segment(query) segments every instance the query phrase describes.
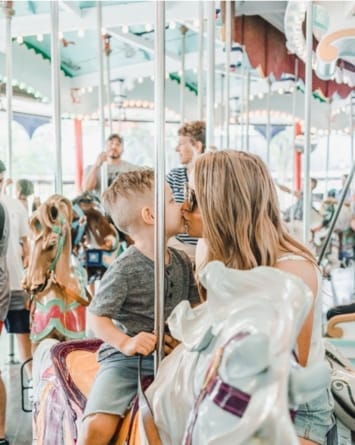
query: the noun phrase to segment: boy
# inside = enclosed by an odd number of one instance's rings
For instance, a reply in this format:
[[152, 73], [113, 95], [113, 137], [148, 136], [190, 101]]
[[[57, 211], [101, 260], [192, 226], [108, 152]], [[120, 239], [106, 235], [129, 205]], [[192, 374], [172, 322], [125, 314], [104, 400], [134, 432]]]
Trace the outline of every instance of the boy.
[[[89, 395], [84, 415], [83, 425], [78, 445], [107, 445], [115, 433], [119, 423], [137, 392], [138, 354], [142, 355], [142, 373], [146, 375], [153, 374], [153, 358], [151, 354], [155, 348], [156, 336], [153, 332], [154, 326], [154, 228], [155, 221], [154, 208], [154, 173], [152, 169], [139, 169], [119, 175], [103, 195], [105, 206], [118, 228], [130, 236], [135, 241], [109, 268], [102, 279], [98, 292], [89, 307], [91, 325], [97, 337], [103, 339], [105, 343], [100, 347], [98, 358], [101, 366]], [[191, 264], [186, 254], [172, 248], [167, 248], [165, 254], [165, 319], [182, 299], [188, 299], [193, 303], [199, 303], [198, 293]], [[166, 184], [165, 209], [165, 233], [166, 239], [180, 232], [182, 223], [180, 205], [175, 202], [171, 191]]]

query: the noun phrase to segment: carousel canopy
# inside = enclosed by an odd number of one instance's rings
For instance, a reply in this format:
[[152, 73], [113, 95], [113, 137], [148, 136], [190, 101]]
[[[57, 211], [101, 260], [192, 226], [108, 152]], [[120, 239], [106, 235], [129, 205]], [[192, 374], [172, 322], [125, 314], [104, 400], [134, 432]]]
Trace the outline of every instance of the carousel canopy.
[[[251, 122], [257, 124], [266, 119], [264, 112], [269, 105], [273, 122], [277, 124], [292, 119], [292, 92], [297, 88], [296, 117], [303, 119], [305, 43], [304, 37], [306, 2], [298, 1], [238, 1], [233, 3], [233, 38], [231, 67], [231, 118], [237, 121], [246, 101], [245, 92], [246, 72], [250, 73], [250, 104]], [[145, 118], [153, 107], [154, 63], [154, 2], [140, 1], [102, 1], [102, 50], [104, 54], [105, 83], [110, 84], [112, 115], [117, 119]], [[50, 1], [4, 1], [0, 24], [0, 74], [2, 83], [0, 93], [5, 94], [6, 76], [6, 19], [12, 14], [11, 22], [14, 106], [15, 111], [24, 112], [30, 107], [34, 114], [50, 115], [51, 87], [51, 32]], [[326, 129], [330, 101], [334, 127], [347, 128], [350, 103], [349, 94], [354, 87], [354, 21], [353, 14], [355, 2], [317, 1], [314, 5], [313, 107], [312, 120], [315, 128]], [[59, 17], [61, 110], [64, 117], [96, 118], [98, 109], [98, 58], [97, 1], [65, 1], [59, 0]], [[199, 2], [169, 1], [166, 5], [166, 90], [167, 119], [179, 121], [180, 79], [185, 81], [186, 120], [197, 118], [197, 64], [199, 48]], [[224, 2], [216, 2], [216, 122], [224, 114], [217, 111], [223, 108], [223, 80], [226, 73], [224, 31]], [[183, 52], [185, 72], [183, 77], [181, 70]]]

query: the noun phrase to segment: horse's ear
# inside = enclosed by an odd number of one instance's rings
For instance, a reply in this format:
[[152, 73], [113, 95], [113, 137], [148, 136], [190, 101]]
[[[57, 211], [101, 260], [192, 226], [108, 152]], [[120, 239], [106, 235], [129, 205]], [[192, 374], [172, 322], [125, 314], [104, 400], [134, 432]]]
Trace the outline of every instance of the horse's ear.
[[35, 235], [37, 236], [41, 233], [42, 229], [42, 226], [38, 217], [39, 215], [39, 214], [38, 210], [33, 213], [29, 220], [29, 224], [30, 228]]
[[49, 214], [50, 218], [53, 223], [55, 222], [58, 216], [58, 209], [55, 205], [51, 205], [53, 206], [50, 206], [49, 210]]

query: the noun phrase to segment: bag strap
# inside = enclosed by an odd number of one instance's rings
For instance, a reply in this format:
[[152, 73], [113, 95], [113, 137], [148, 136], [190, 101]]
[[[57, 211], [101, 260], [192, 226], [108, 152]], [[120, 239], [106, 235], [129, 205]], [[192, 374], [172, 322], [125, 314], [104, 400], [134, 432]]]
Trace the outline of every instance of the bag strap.
[[143, 426], [146, 436], [149, 445], [163, 445], [159, 433], [158, 429], [155, 423], [152, 410], [149, 402], [143, 389], [142, 384], [142, 357], [140, 354], [138, 362], [138, 391], [139, 409], [141, 414]]

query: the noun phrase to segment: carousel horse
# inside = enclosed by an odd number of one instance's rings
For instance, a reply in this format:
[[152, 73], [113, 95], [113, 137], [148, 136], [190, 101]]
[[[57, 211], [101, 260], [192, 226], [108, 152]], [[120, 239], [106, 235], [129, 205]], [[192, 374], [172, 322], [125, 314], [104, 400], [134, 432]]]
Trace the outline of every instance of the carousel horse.
[[[162, 362], [155, 380], [145, 393], [151, 406], [161, 443], [165, 445], [178, 444], [217, 445], [265, 443], [275, 445], [298, 443], [292, 424], [289, 409], [316, 396], [329, 377], [327, 368], [307, 369], [303, 371], [296, 365], [291, 366], [292, 351], [299, 331], [307, 314], [312, 300], [309, 291], [300, 279], [274, 269], [262, 267], [249, 271], [238, 271], [225, 268], [222, 263], [214, 262], [206, 266], [201, 276], [202, 282], [207, 289], [208, 301], [192, 310], [186, 301], [179, 305], [169, 319], [170, 330], [182, 343]], [[37, 445], [74, 445], [90, 385], [98, 368], [94, 353], [100, 344], [97, 340], [70, 341], [53, 345], [52, 341], [46, 339], [37, 349], [34, 356], [34, 433]], [[158, 445], [158, 441], [148, 440], [144, 411], [140, 405], [138, 412], [130, 411], [125, 418], [114, 445]]]
[[94, 193], [89, 192], [85, 192], [72, 200], [73, 209], [74, 213], [72, 225], [72, 246], [73, 254], [77, 257], [80, 264], [87, 269], [89, 283], [99, 278], [100, 279], [107, 268], [117, 256], [121, 247], [119, 234], [114, 226], [105, 215], [105, 213], [99, 199]]
[[[228, 270], [222, 263], [214, 261], [208, 264], [199, 276], [207, 291], [207, 302], [193, 309], [185, 302], [180, 303], [169, 318], [170, 332], [182, 343], [162, 363], [155, 379], [146, 393], [163, 444], [226, 445], [250, 444], [291, 445], [299, 443], [294, 430], [289, 409], [317, 396], [329, 380], [329, 370], [325, 362], [310, 369], [291, 368], [291, 357], [298, 333], [308, 312], [311, 301], [310, 292], [300, 279], [271, 268], [261, 267], [248, 271]], [[144, 416], [140, 416], [140, 428], [142, 444], [149, 443], [144, 433]]]
[[46, 337], [52, 337], [60, 340], [84, 338], [85, 334], [85, 307], [90, 303], [86, 290], [86, 275], [84, 269], [77, 267], [71, 268], [71, 225], [73, 214], [71, 202], [61, 195], [51, 195], [30, 218], [30, 226], [33, 236], [29, 266], [24, 277], [23, 286], [30, 296], [31, 324], [31, 341], [36, 345]]

